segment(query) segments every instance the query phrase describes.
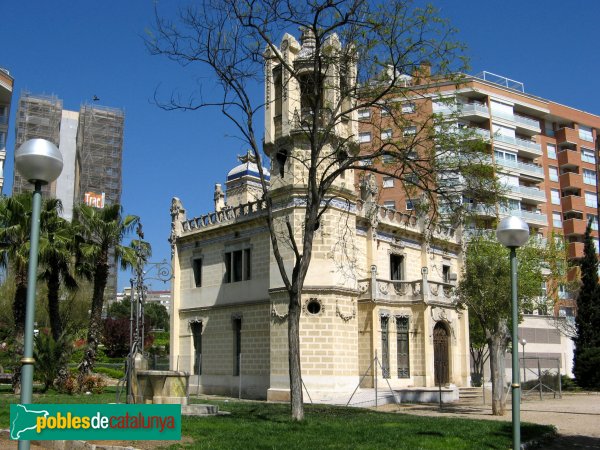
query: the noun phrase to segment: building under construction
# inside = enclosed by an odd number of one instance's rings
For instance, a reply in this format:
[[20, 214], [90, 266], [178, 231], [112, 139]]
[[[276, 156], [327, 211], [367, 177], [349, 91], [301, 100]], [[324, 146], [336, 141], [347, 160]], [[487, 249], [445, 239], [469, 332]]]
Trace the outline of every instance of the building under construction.
[[83, 105], [80, 111], [77, 138], [77, 149], [76, 172], [79, 177], [75, 197], [77, 202], [84, 202], [93, 206], [100, 207], [107, 205], [120, 203], [122, 179], [121, 174], [124, 121], [124, 112], [119, 109], [87, 105]]
[[[43, 195], [60, 199], [63, 205], [63, 217], [72, 220], [74, 206], [82, 202], [97, 208], [120, 203], [122, 186], [122, 158], [124, 123], [124, 110], [88, 104], [82, 105], [79, 112], [63, 110], [63, 102], [55, 96], [33, 95], [25, 91], [20, 96], [16, 125], [16, 135], [15, 150], [25, 141], [35, 138], [42, 138], [54, 143], [58, 148], [63, 158], [63, 169], [58, 179], [53, 183], [42, 188]], [[31, 192], [34, 187], [14, 171], [13, 193]], [[105, 293], [106, 298], [112, 298], [116, 295], [117, 271], [113, 264]]]
[[[63, 105], [62, 101], [55, 96], [34, 96], [27, 92], [23, 92], [19, 100], [17, 113], [16, 126], [16, 130], [15, 149], [19, 148], [25, 141], [35, 138], [44, 138], [59, 147], [61, 118]], [[15, 169], [13, 183], [13, 193], [30, 192], [33, 190], [33, 185], [23, 178]], [[56, 181], [48, 185], [42, 186], [42, 195], [56, 197]]]

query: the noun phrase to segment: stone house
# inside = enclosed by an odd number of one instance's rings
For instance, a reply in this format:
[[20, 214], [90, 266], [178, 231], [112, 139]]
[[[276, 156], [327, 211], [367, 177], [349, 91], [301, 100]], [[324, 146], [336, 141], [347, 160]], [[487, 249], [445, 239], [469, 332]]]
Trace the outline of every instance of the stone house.
[[[467, 311], [457, 311], [451, 292], [461, 268], [461, 245], [456, 230], [435, 225], [377, 204], [373, 180], [366, 176], [360, 186], [355, 186], [351, 169], [332, 184], [329, 205], [315, 233], [312, 261], [303, 289], [300, 328], [302, 379], [308, 393], [351, 393], [357, 386], [370, 387], [376, 383], [389, 383], [395, 389], [425, 390], [440, 385], [466, 386], [469, 382], [469, 343]], [[239, 390], [244, 398], [289, 399], [287, 339], [287, 295], [272, 249], [257, 165], [249, 153], [228, 174], [224, 192], [218, 183], [215, 188], [215, 211], [191, 218], [178, 198], [173, 199], [171, 210], [172, 225], [171, 238], [173, 269], [170, 368], [192, 372], [191, 390], [211, 394], [238, 395]], [[305, 190], [303, 157], [307, 145], [301, 132], [304, 111], [302, 86], [290, 80], [282, 84], [282, 67], [266, 51], [266, 106], [264, 151], [271, 161], [272, 172], [264, 177], [269, 181], [275, 221], [286, 222], [301, 237]], [[301, 44], [286, 33], [279, 49], [286, 61], [300, 67], [311, 55], [311, 37], [305, 33]], [[342, 139], [356, 135], [356, 119], [337, 124], [333, 135]], [[283, 250], [285, 267], [292, 268], [293, 253]], [[334, 48], [340, 45], [334, 35], [327, 44]], [[328, 88], [325, 95], [336, 95]]]

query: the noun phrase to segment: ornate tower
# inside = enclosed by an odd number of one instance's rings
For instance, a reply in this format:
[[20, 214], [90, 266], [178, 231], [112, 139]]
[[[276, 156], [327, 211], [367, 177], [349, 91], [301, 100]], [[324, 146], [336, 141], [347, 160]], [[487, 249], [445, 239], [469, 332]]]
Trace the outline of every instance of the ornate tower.
[[[300, 44], [289, 34], [285, 35], [279, 48], [265, 51], [265, 127], [264, 150], [271, 160], [271, 195], [273, 199], [275, 226], [281, 226], [283, 235], [290, 224], [297, 244], [302, 246], [308, 197], [308, 176], [310, 167], [315, 170], [317, 183], [339, 168], [349, 154], [358, 149], [355, 139], [357, 131], [356, 112], [340, 113], [351, 109], [352, 101], [348, 94], [354, 86], [356, 75], [354, 62], [335, 34], [326, 38], [319, 48], [312, 31], [304, 29]], [[356, 230], [356, 196], [353, 170], [347, 170], [336, 177], [321, 202], [321, 206], [328, 205], [315, 228], [311, 261], [301, 296], [302, 311], [300, 326], [302, 378], [308, 390], [351, 389], [358, 381], [357, 329], [355, 293], [357, 289], [356, 282], [354, 237]], [[270, 299], [272, 304], [270, 380], [269, 399], [288, 399], [287, 344], [287, 311], [289, 300], [280, 278], [275, 260], [271, 257]], [[283, 239], [280, 246], [286, 266], [293, 267], [294, 254]]]

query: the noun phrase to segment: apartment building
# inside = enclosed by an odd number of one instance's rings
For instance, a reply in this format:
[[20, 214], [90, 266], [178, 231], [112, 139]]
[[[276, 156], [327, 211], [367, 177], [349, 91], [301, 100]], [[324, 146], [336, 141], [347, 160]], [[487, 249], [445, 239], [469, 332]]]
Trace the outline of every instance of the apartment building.
[[[467, 126], [489, 143], [491, 160], [505, 192], [505, 202], [491, 209], [472, 203], [469, 208], [480, 218], [479, 223], [491, 226], [496, 216], [517, 215], [527, 222], [532, 233], [547, 237], [554, 232], [565, 235], [568, 257], [575, 260], [583, 256], [583, 239], [587, 222], [591, 220], [594, 240], [598, 249], [598, 202], [597, 173], [598, 161], [597, 138], [600, 128], [600, 116], [553, 102], [525, 92], [523, 83], [486, 72], [474, 76], [467, 76], [462, 83], [432, 81], [422, 87], [428, 94], [418, 95], [419, 86], [415, 86], [415, 103], [403, 101], [402, 113], [411, 114], [416, 102], [423, 113], [453, 114], [457, 119], [459, 129]], [[389, 208], [409, 213], [414, 207], [414, 202], [393, 178], [378, 175], [380, 203]], [[375, 115], [381, 116], [381, 126], [374, 130], [373, 120], [366, 120], [360, 124], [359, 139], [365, 145], [372, 139], [392, 138], [407, 131], [394, 129], [393, 124], [385, 124], [385, 109], [358, 111], [359, 119]], [[453, 103], [439, 100], [437, 96], [454, 99]], [[465, 204], [473, 201], [465, 195], [462, 200]], [[571, 314], [566, 308], [562, 313]], [[406, 77], [409, 84], [412, 77]]]
[[0, 67], [0, 193], [1, 195], [4, 183], [4, 164], [6, 157], [6, 144], [7, 138], [11, 104], [14, 82], [8, 70]]
[[[42, 138], [54, 143], [62, 154], [63, 160], [63, 169], [58, 179], [52, 183], [42, 187], [42, 194], [60, 199], [63, 205], [63, 216], [68, 220], [72, 219], [74, 206], [82, 202], [101, 209], [106, 205], [119, 204], [121, 199], [122, 179], [122, 157], [124, 122], [124, 112], [120, 109], [94, 105], [82, 105], [80, 111], [71, 111], [63, 109], [63, 101], [54, 95], [35, 95], [24, 91], [19, 99], [16, 123], [15, 150], [26, 141], [33, 138]], [[15, 170], [13, 182], [13, 193], [33, 191], [33, 186]], [[113, 298], [116, 294], [117, 269], [112, 267], [106, 290], [106, 298]]]
[[[526, 92], [523, 83], [487, 72], [465, 78], [458, 85], [453, 81], [445, 82], [431, 78], [427, 72], [420, 71], [426, 74], [425, 81], [421, 86], [416, 77], [405, 76], [407, 85], [413, 89], [414, 100], [404, 98], [399, 106], [403, 115], [418, 124], [420, 112], [424, 116], [436, 113], [457, 122], [457, 128], [467, 128], [486, 142], [489, 148], [490, 161], [503, 188], [505, 198], [502, 203], [491, 208], [477, 203], [466, 195], [462, 195], [462, 202], [475, 216], [472, 226], [488, 228], [495, 226], [495, 220], [509, 215], [519, 216], [529, 225], [531, 233], [547, 239], [557, 233], [565, 237], [567, 257], [574, 263], [583, 256], [583, 240], [587, 223], [591, 221], [594, 242], [598, 251], [598, 135], [600, 131], [600, 116], [544, 99]], [[572, 343], [569, 337], [557, 331], [562, 328], [557, 321], [572, 319], [575, 312], [575, 301], [564, 286], [559, 286], [554, 315], [526, 315], [518, 333], [529, 341], [527, 357], [545, 358], [541, 365], [548, 363], [550, 369], [556, 366], [554, 360], [560, 361], [562, 373], [571, 374]], [[386, 118], [386, 110], [391, 107], [389, 102], [375, 109], [359, 111], [359, 140], [367, 151], [370, 142], [398, 138], [407, 133], [406, 123], [401, 130]], [[398, 180], [388, 176], [377, 175], [379, 190], [379, 203], [390, 209], [410, 213], [416, 206], [417, 200], [408, 195]], [[569, 277], [574, 280], [579, 273], [575, 269], [570, 271]], [[554, 342], [537, 336], [556, 335]]]

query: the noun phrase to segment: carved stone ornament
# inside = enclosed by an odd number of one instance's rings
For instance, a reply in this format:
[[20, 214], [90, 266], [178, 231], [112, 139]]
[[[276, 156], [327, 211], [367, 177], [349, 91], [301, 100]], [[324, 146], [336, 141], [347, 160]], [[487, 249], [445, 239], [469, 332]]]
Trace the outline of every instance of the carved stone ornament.
[[282, 321], [286, 320], [289, 315], [289, 312], [287, 311], [283, 314], [279, 314], [277, 310], [276, 309], [274, 304], [272, 304], [271, 312], [271, 316], [281, 321]]
[[354, 300], [352, 300], [353, 310], [352, 309], [352, 314], [348, 315], [343, 314], [340, 310], [339, 307], [337, 299], [336, 301], [336, 314], [345, 322], [347, 322], [356, 317], [356, 306]]

